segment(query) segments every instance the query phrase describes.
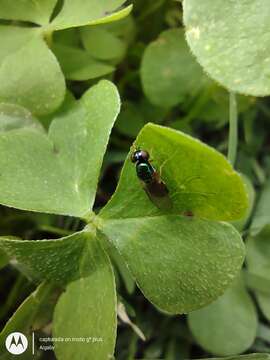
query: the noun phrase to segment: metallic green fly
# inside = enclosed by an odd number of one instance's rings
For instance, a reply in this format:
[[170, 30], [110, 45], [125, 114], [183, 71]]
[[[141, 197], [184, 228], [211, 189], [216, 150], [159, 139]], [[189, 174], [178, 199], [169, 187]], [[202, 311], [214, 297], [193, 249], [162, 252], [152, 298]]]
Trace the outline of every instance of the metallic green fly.
[[136, 165], [136, 173], [142, 184], [144, 189], [147, 194], [149, 198], [156, 206], [162, 210], [170, 210], [173, 205], [171, 200], [169, 196], [169, 191], [166, 185], [162, 180], [159, 173], [153, 166], [150, 162], [150, 156], [148, 152], [144, 150], [137, 150], [132, 153], [131, 157], [131, 161]]

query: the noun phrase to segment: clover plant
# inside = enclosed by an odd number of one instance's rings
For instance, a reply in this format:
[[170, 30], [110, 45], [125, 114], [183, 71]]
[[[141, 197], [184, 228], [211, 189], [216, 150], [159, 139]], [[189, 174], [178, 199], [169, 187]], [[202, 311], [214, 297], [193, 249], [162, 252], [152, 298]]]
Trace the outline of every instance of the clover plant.
[[[252, 289], [265, 319], [270, 319], [269, 296], [269, 207], [269, 181], [265, 182], [264, 192], [253, 215], [255, 191], [248, 175], [235, 161], [243, 155], [237, 152], [238, 133], [237, 118], [242, 113], [248, 124], [253, 124], [248, 115], [256, 101], [252, 96], [264, 96], [270, 94], [268, 42], [269, 6], [265, 0], [221, 1], [182, 0], [183, 27], [180, 22], [180, 4], [162, 0], [156, 3], [138, 1], [134, 6], [134, 18], [130, 13], [133, 5], [121, 0], [72, 0], [16, 1], [0, 0], [0, 204], [8, 208], [21, 210], [22, 218], [42, 223], [48, 235], [38, 239], [5, 232], [0, 239], [0, 267], [10, 264], [22, 274], [22, 281], [30, 281], [34, 289], [17, 308], [1, 331], [0, 358], [9, 359], [5, 346], [6, 336], [15, 330], [24, 333], [34, 348], [33, 334], [50, 323], [53, 338], [92, 338], [91, 343], [54, 341], [54, 352], [57, 359], [109, 359], [115, 356], [117, 316], [132, 327], [141, 338], [148, 338], [129, 319], [123, 304], [130, 307], [119, 289], [119, 274], [130, 296], [134, 292], [135, 284], [162, 316], [187, 315], [187, 326], [195, 341], [209, 353], [233, 359], [268, 360], [270, 355], [262, 353], [237, 356], [251, 347], [257, 334], [258, 320], [256, 308], [247, 288]], [[130, 158], [136, 149], [148, 150], [152, 164], [166, 185], [171, 203], [169, 208], [158, 207], [147, 195]], [[113, 155], [124, 162], [116, 190], [104, 206], [97, 206], [101, 177], [108, 162], [113, 163], [111, 148], [116, 143], [122, 151]], [[199, 128], [198, 119], [207, 127], [219, 131], [229, 124], [227, 157], [215, 148], [198, 139], [193, 129]], [[152, 15], [157, 19], [142, 50], [141, 30]], [[62, 229], [51, 226], [50, 219], [56, 217], [77, 225]], [[252, 129], [245, 125], [245, 134], [254, 148]], [[31, 359], [33, 348], [29, 347], [20, 358]], [[177, 353], [167, 351], [166, 359], [178, 359]], [[258, 163], [254, 162], [258, 178], [264, 182]], [[246, 247], [242, 237], [246, 228], [248, 233]], [[166, 27], [157, 20], [165, 15]], [[246, 268], [242, 268], [247, 253]], [[43, 357], [37, 348], [37, 356]], [[128, 146], [123, 139], [129, 138]]]

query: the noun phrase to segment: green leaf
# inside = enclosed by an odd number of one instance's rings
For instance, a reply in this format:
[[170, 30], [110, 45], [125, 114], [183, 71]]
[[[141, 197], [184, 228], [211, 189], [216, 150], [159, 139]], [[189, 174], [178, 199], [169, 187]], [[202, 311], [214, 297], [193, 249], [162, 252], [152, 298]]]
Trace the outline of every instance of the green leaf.
[[[56, 283], [64, 284], [69, 281], [88, 275], [92, 270], [91, 263], [86, 267], [84, 257], [95, 253], [96, 249], [96, 245], [93, 239], [93, 235], [85, 230], [66, 237], [55, 240], [37, 240], [33, 241], [23, 240], [13, 240], [0, 237], [0, 249], [4, 251], [8, 256], [19, 264], [24, 273], [34, 280], [42, 280], [46, 279]], [[71, 262], [69, 259], [73, 259]]]
[[[8, 49], [11, 53], [2, 60], [0, 66], [0, 101], [17, 104], [27, 108], [34, 114], [39, 115], [44, 115], [54, 111], [60, 106], [64, 98], [65, 92], [65, 81], [59, 65], [53, 53], [49, 50], [41, 37], [37, 36], [37, 33], [32, 33], [33, 37], [16, 51], [13, 49]], [[26, 40], [24, 38], [19, 41]], [[35, 55], [33, 58], [33, 52]]]
[[144, 118], [146, 124], [151, 118], [151, 121], [157, 124], [161, 124], [165, 122], [170, 110], [166, 109], [167, 108], [158, 107], [149, 102], [144, 96], [138, 104], [138, 107], [140, 111]]
[[58, 31], [53, 34], [53, 44], [59, 44], [73, 47], [77, 47], [81, 48], [81, 40], [79, 36], [78, 35], [78, 29], [76, 28], [69, 28], [67, 29]]
[[[5, 326], [1, 332], [0, 337], [0, 349], [1, 359], [7, 352], [5, 346], [4, 347], [6, 337], [11, 333], [19, 331], [23, 333], [28, 339], [28, 343], [31, 344], [32, 330], [33, 323], [39, 314], [44, 311], [48, 311], [48, 307], [47, 303], [49, 302], [54, 290], [54, 286], [46, 282], [44, 282], [31, 294], [25, 300], [19, 307], [16, 311], [8, 321]], [[33, 347], [29, 346], [26, 355], [28, 355], [28, 360], [32, 353], [32, 348]]]
[[65, 0], [65, 1], [61, 10], [57, 17], [53, 20], [49, 27], [52, 30], [59, 30], [68, 28], [100, 23], [117, 20], [128, 15], [133, 7], [129, 6], [123, 10], [113, 13], [127, 0], [88, 0], [87, 2], [83, 0], [79, 0], [75, 1], [71, 0]]
[[2, 63], [6, 56], [10, 55], [16, 52], [24, 46], [35, 37], [38, 32], [37, 28], [21, 27], [17, 26], [5, 25], [0, 25], [0, 38], [1, 42], [0, 53], [0, 64]]
[[266, 343], [269, 342], [270, 334], [270, 329], [269, 324], [265, 325], [262, 323], [260, 323], [258, 328], [257, 337], [262, 340], [264, 340]]
[[75, 338], [85, 338], [85, 342], [55, 342], [55, 350], [58, 360], [72, 359], [77, 360], [100, 359], [108, 359], [113, 357], [116, 333], [116, 297], [114, 279], [113, 273], [110, 262], [103, 250], [100, 247], [95, 249], [95, 253], [89, 257], [85, 257], [85, 261], [91, 262], [93, 269], [89, 276], [71, 283], [67, 287], [66, 291], [60, 298], [55, 310], [53, 325], [53, 337]]
[[61, 105], [54, 113], [50, 114], [47, 115], [40, 118], [39, 119], [42, 124], [47, 131], [48, 131], [49, 128], [54, 119], [58, 116], [60, 116], [67, 112], [73, 107], [71, 106], [75, 106], [77, 100], [75, 98], [73, 94], [70, 90], [67, 89], [65, 96], [65, 98]]
[[231, 225], [188, 217], [176, 216], [167, 216], [145, 217], [130, 219], [104, 220], [101, 229], [118, 250], [145, 296], [156, 306], [170, 313], [185, 313], [206, 305], [222, 294], [240, 269], [244, 256], [244, 248], [240, 235]]
[[84, 216], [92, 207], [94, 201], [100, 168], [112, 126], [119, 111], [120, 103], [118, 92], [114, 85], [107, 81], [102, 81], [87, 92], [80, 101], [57, 116], [51, 125], [48, 136], [29, 129], [16, 130], [0, 134], [0, 203], [5, 205], [28, 210], [76, 216]]
[[[205, 88], [201, 95], [199, 95], [198, 100], [196, 100], [195, 104], [189, 112], [186, 118], [188, 120], [196, 119], [198, 124], [204, 123], [211, 126], [212, 129], [215, 128], [219, 129], [227, 124], [229, 120], [229, 96], [228, 91], [224, 88], [219, 86], [213, 82], [209, 82], [209, 85], [205, 87]], [[237, 100], [238, 114], [245, 113], [247, 112], [248, 108], [254, 105], [254, 98], [249, 97], [237, 94], [236, 98]], [[205, 101], [200, 102], [200, 98]], [[197, 108], [196, 103], [200, 104]]]
[[156, 41], [152, 42], [147, 48], [143, 56], [141, 70], [141, 76], [143, 88], [146, 95], [153, 104], [165, 107], [171, 107], [176, 105], [184, 100], [185, 96], [198, 93], [206, 78], [202, 70], [190, 53], [184, 37], [184, 33], [182, 29], [172, 29], [163, 32]]
[[270, 281], [269, 277], [268, 279], [264, 277], [250, 272], [246, 270], [246, 271], [243, 272], [245, 283], [247, 287], [253, 290], [257, 290], [266, 294], [269, 294], [270, 296]]
[[[105, 249], [106, 253], [109, 254], [110, 259], [113, 265], [114, 270], [115, 270], [119, 271], [115, 274], [119, 273], [121, 277], [126, 289], [129, 294], [132, 294], [134, 291], [136, 286], [135, 282], [128, 269], [124, 261], [112, 243], [108, 242], [108, 241], [103, 241], [103, 244], [106, 244], [107, 246]], [[105, 240], [107, 239], [104, 235], [103, 240], [105, 237]]]
[[233, 356], [221, 358], [208, 358], [204, 360], [268, 360], [270, 359], [270, 355], [266, 353], [251, 353], [253, 354], [249, 354], [237, 356]]
[[[190, 211], [195, 216], [215, 220], [234, 220], [243, 217], [247, 208], [247, 194], [241, 177], [235, 172], [224, 156], [196, 139], [177, 131], [149, 123], [140, 132], [131, 151], [135, 148], [140, 148], [148, 151], [153, 165], [159, 172], [168, 189], [173, 207], [166, 212], [180, 215]], [[130, 153], [124, 165], [117, 190], [111, 200], [101, 212], [103, 218], [134, 218], [159, 215], [163, 213], [148, 197], [136, 175], [135, 165], [130, 161]]]
[[54, 8], [58, 0], [39, 0], [35, 1], [31, 0], [18, 0], [14, 1], [6, 0], [0, 0], [0, 19], [15, 20], [20, 20], [27, 21], [42, 25], [48, 24]]
[[66, 79], [71, 80], [80, 81], [92, 79], [106, 75], [114, 71], [114, 67], [105, 63], [95, 60], [90, 52], [74, 47], [56, 44], [51, 48], [58, 59], [61, 67]]
[[86, 26], [80, 28], [80, 37], [83, 44], [84, 48], [90, 51], [95, 58], [109, 61], [114, 64], [115, 64], [121, 61], [125, 54], [129, 44], [134, 40], [136, 30], [135, 26], [135, 22], [132, 16], [128, 16], [120, 20], [108, 23], [96, 25]]
[[245, 216], [241, 219], [233, 222], [232, 223], [236, 228], [238, 231], [242, 231], [245, 227], [249, 220], [253, 210], [255, 201], [256, 193], [252, 183], [250, 179], [246, 176], [242, 174], [241, 175], [242, 179], [246, 186], [246, 188], [248, 195], [248, 208], [247, 208]]
[[135, 137], [144, 125], [144, 121], [143, 116], [139, 109], [138, 108], [133, 102], [127, 101], [123, 103], [122, 108], [115, 125], [117, 129], [120, 133], [130, 137]]
[[251, 225], [250, 230], [251, 234], [254, 235], [258, 234], [265, 226], [270, 224], [270, 216], [269, 218], [270, 212], [270, 180], [268, 180], [265, 184], [262, 191], [257, 205], [255, 211]]
[[103, 28], [100, 25], [95, 27], [94, 26], [84, 27], [81, 30], [81, 36], [84, 47], [89, 51], [94, 58], [102, 60], [116, 60], [120, 59], [124, 56], [126, 48], [124, 41], [119, 38], [112, 33]]
[[206, 0], [202, 2], [197, 0], [183, 0], [184, 20], [186, 28], [186, 37], [190, 47], [199, 62], [210, 76], [231, 91], [257, 96], [265, 96], [270, 94], [269, 46], [270, 40], [269, 30], [268, 32], [270, 17], [270, 3], [266, 0], [247, 0], [239, 2], [218, 0], [214, 1], [210, 0]]
[[133, 5], [130, 5], [118, 11], [99, 19], [91, 21], [92, 22], [88, 24], [90, 25], [108, 24], [112, 22], [121, 20], [128, 16], [131, 12], [133, 8]]
[[[270, 224], [264, 227], [256, 236], [252, 236], [248, 238], [247, 245], [247, 257], [246, 259], [249, 272], [253, 274], [261, 277], [270, 281], [270, 244], [269, 240], [270, 234]], [[270, 321], [270, 294], [262, 291], [256, 291], [255, 294], [260, 307], [262, 311], [266, 318]]]
[[42, 126], [38, 120], [34, 118], [30, 112], [22, 107], [12, 104], [0, 103], [0, 132], [9, 131], [16, 129], [23, 128], [31, 128], [43, 132], [44, 130]]
[[6, 252], [0, 251], [0, 269], [1, 269], [6, 266], [9, 262], [9, 258], [8, 257], [5, 253]]
[[257, 300], [260, 308], [263, 314], [268, 321], [270, 321], [270, 295], [268, 294], [266, 294], [258, 292], [257, 291], [256, 296]]
[[215, 302], [204, 308], [189, 314], [188, 318], [188, 322], [193, 335], [198, 343], [208, 352], [222, 356], [234, 355], [244, 352], [251, 346], [255, 339], [257, 330], [257, 315], [255, 306], [242, 281], [238, 278], [231, 287]]

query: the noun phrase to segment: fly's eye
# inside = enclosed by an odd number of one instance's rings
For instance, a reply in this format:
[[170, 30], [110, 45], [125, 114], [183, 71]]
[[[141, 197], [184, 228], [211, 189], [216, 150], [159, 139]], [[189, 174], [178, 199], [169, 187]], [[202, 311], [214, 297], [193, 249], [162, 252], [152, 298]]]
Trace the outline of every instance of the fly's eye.
[[141, 150], [140, 153], [140, 158], [145, 161], [148, 161], [149, 159], [149, 155], [147, 151]]
[[137, 155], [138, 151], [134, 152], [131, 156], [131, 160], [134, 164], [135, 163], [138, 161], [138, 156]]
[[142, 150], [138, 150], [134, 152], [131, 157], [131, 160], [133, 163], [138, 162], [143, 162], [148, 161], [149, 157], [149, 155], [147, 151]]

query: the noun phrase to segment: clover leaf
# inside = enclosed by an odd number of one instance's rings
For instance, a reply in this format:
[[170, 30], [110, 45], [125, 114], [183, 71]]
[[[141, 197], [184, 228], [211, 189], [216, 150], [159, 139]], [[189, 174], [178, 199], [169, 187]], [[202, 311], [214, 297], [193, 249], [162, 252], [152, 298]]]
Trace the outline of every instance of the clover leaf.
[[126, 53], [127, 47], [132, 40], [133, 40], [135, 29], [134, 21], [131, 16], [129, 16], [117, 22], [110, 23], [106, 23], [102, 25], [80, 27], [80, 35], [84, 48], [90, 52], [94, 58], [100, 60], [115, 64], [121, 61]]
[[38, 120], [32, 116], [30, 112], [24, 108], [17, 105], [10, 104], [0, 103], [0, 132], [12, 130], [22, 128], [30, 128], [35, 129], [42, 132], [45, 130], [44, 129]]
[[270, 263], [269, 259], [270, 249], [269, 237], [270, 233], [270, 224], [266, 224], [260, 232], [255, 235], [249, 237], [247, 243], [247, 264], [248, 270], [251, 275], [255, 276], [256, 285], [261, 282], [263, 285], [261, 288], [255, 289], [255, 295], [262, 312], [267, 319], [270, 320], [270, 295], [269, 291], [270, 279]]
[[[251, 353], [253, 354], [249, 354], [237, 356], [232, 356], [221, 358], [210, 358], [213, 360], [218, 360], [216, 359], [223, 360], [268, 360], [270, 359], [270, 355], [267, 353]], [[205, 360], [210, 360], [209, 358]]]
[[251, 228], [250, 231], [252, 235], [256, 235], [260, 233], [264, 228], [266, 226], [270, 224], [269, 218], [269, 214], [268, 216], [270, 210], [269, 206], [270, 200], [270, 181], [268, 180], [267, 180], [262, 190], [262, 192], [260, 198], [256, 207], [254, 217], [251, 224]]
[[184, 21], [186, 29], [186, 36], [189, 46], [199, 62], [210, 76], [222, 85], [232, 91], [248, 95], [261, 96], [270, 95], [269, 49], [269, 21], [270, 5], [268, 1], [260, 0], [249, 0], [238, 2], [218, 0], [214, 1], [184, 0], [183, 3], [184, 17]]
[[227, 289], [223, 296], [205, 308], [198, 310], [188, 315], [188, 322], [193, 335], [201, 346], [214, 354], [224, 356], [241, 353], [247, 350], [254, 341], [256, 336], [258, 323], [256, 309], [241, 277], [238, 277], [231, 287]]
[[242, 264], [244, 251], [242, 241], [236, 230], [228, 224], [180, 216], [172, 215], [170, 216], [150, 216], [128, 219], [106, 220], [102, 230], [112, 242], [122, 256], [140, 288], [146, 297], [160, 309], [173, 314], [178, 313], [182, 314], [199, 308], [211, 302], [224, 292], [225, 288], [229, 285], [238, 272]]
[[[1, 101], [21, 105], [32, 111], [35, 114], [44, 115], [58, 108], [64, 99], [65, 91], [65, 81], [59, 65], [54, 54], [50, 51], [38, 32], [34, 32], [30, 30], [24, 33], [27, 38], [25, 43], [14, 52], [9, 53], [1, 62], [0, 67], [0, 82], [1, 80], [0, 97]], [[1, 34], [4, 27], [0, 27], [0, 37]], [[12, 34], [14, 29], [8, 27]], [[32, 35], [32, 39], [28, 40], [29, 35]], [[32, 56], [35, 52], [35, 57]]]
[[[0, 166], [0, 184], [1, 188], [0, 203], [10, 206], [28, 210], [78, 216], [82, 216], [90, 210], [94, 201], [97, 183], [102, 160], [113, 124], [119, 111], [120, 101], [116, 88], [107, 81], [102, 81], [83, 96], [81, 100], [65, 112], [64, 116], [60, 115], [52, 122], [48, 135], [25, 128], [6, 133], [0, 134], [0, 147], [1, 151]], [[20, 165], [19, 172], [17, 165], [19, 161]], [[98, 136], [102, 131], [103, 137]]]
[[93, 0], [89, 1], [79, 0], [65, 0], [62, 8], [60, 12], [48, 27], [51, 30], [59, 30], [74, 27], [76, 27], [93, 24], [104, 23], [117, 20], [128, 15], [131, 10], [132, 6], [131, 5], [124, 9], [114, 13], [113, 12], [127, 1], [125, 0]]
[[43, 0], [42, 2], [38, 1], [18, 0], [15, 2], [7, 0], [0, 0], [0, 18], [7, 20], [16, 20], [27, 21], [41, 25], [47, 24], [49, 21], [52, 14], [54, 8], [58, 0]]
[[[136, 148], [149, 150], [152, 164], [161, 174], [162, 180], [166, 183], [173, 206], [167, 213], [181, 215], [190, 212], [197, 217], [209, 219], [226, 221], [240, 219], [244, 216], [248, 203], [248, 198], [245, 186], [240, 176], [232, 167], [223, 155], [199, 141], [181, 132], [157, 125], [148, 123], [140, 132], [130, 152]], [[150, 201], [138, 179], [133, 165], [130, 160], [131, 152], [125, 162], [117, 190], [111, 200], [102, 211], [101, 216], [105, 218], [134, 218], [159, 215], [165, 213]]]
[[171, 107], [183, 101], [187, 95], [196, 95], [207, 80], [207, 78], [198, 64], [191, 54], [185, 40], [183, 29], [172, 29], [162, 32], [158, 38], [147, 47], [144, 53], [141, 68], [141, 76], [143, 88], [146, 95], [153, 104], [164, 107]]
[[[91, 240], [95, 237], [89, 232], [78, 232], [66, 237], [55, 240], [26, 241], [18, 240], [13, 240], [1, 238], [1, 247], [9, 257], [14, 257], [23, 267], [22, 271], [30, 278], [35, 281], [43, 279], [62, 285], [79, 278], [86, 276], [93, 271], [91, 262], [84, 262], [90, 253], [95, 253], [96, 247], [94, 241]], [[72, 258], [72, 263], [68, 260]]]
[[[104, 23], [117, 20], [128, 15], [132, 8], [132, 5], [115, 12], [125, 1], [102, 1], [92, 0], [87, 2], [78, 0], [74, 1], [66, 0], [54, 17], [53, 11], [56, 4], [55, 0], [42, 1], [42, 4], [28, 0], [21, 0], [15, 3], [5, 0], [0, 0], [0, 19], [22, 21], [18, 27], [12, 24], [0, 25], [0, 39], [1, 43], [0, 56], [0, 80], [1, 84], [0, 95], [0, 101], [17, 104], [27, 108], [34, 114], [40, 116], [52, 113], [59, 108], [64, 99], [66, 89], [64, 73], [68, 79], [86, 80], [110, 73], [114, 69], [106, 64], [88, 61], [91, 57], [88, 53], [81, 51], [73, 52], [79, 49], [64, 49], [72, 59], [64, 61], [66, 55], [55, 51], [60, 59], [60, 65], [52, 51], [53, 49], [53, 33], [58, 30], [93, 24]], [[37, 25], [31, 27], [28, 23], [23, 22], [30, 22]], [[60, 66], [64, 67], [62, 71]]]
[[24, 123], [25, 112], [19, 110], [23, 122], [12, 130], [0, 132], [0, 204], [29, 210], [75, 216], [84, 219], [88, 224], [82, 231], [57, 240], [28, 241], [0, 238], [0, 248], [27, 276], [36, 281], [47, 280], [67, 288], [61, 296], [54, 313], [54, 335], [86, 337], [91, 323], [93, 335], [105, 339], [98, 347], [94, 343], [90, 348], [56, 344], [56, 354], [60, 360], [67, 358], [67, 352], [74, 354], [74, 359], [88, 358], [90, 350], [102, 358], [113, 354], [115, 339], [116, 315], [115, 286], [109, 258], [112, 244], [122, 257], [138, 285], [150, 301], [159, 308], [169, 313], [185, 313], [210, 303], [225, 291], [237, 274], [243, 262], [244, 250], [241, 237], [234, 227], [221, 221], [241, 219], [246, 212], [248, 198], [243, 181], [223, 156], [213, 149], [182, 133], [160, 126], [149, 124], [142, 129], [131, 149], [138, 147], [149, 151], [153, 165], [160, 173], [169, 190], [172, 208], [164, 211], [150, 201], [138, 179], [128, 154], [115, 195], [99, 214], [94, 214], [92, 210], [100, 168], [112, 126], [119, 112], [120, 102], [118, 93], [114, 85], [107, 81], [101, 81], [84, 94], [80, 100], [73, 100], [56, 114], [47, 134]]
[[[15, 329], [18, 331], [23, 332], [28, 339], [28, 342], [32, 341], [32, 337], [33, 323], [38, 320], [40, 316], [43, 311], [47, 313], [51, 314], [52, 307], [50, 304], [54, 296], [54, 290], [56, 289], [54, 285], [45, 281], [40, 284], [34, 292], [29, 295], [16, 311], [6, 324], [1, 332], [0, 337], [0, 349], [1, 359], [8, 359], [9, 355], [6, 351], [5, 345], [5, 340], [8, 335]], [[29, 346], [27, 350], [23, 355], [23, 358], [27, 360], [32, 356], [32, 347]]]
[[86, 263], [91, 263], [93, 270], [88, 276], [75, 281], [68, 285], [66, 291], [61, 297], [56, 307], [54, 315], [53, 335], [56, 337], [74, 337], [74, 327], [76, 330], [76, 336], [90, 340], [91, 347], [88, 343], [55, 343], [55, 351], [59, 359], [65, 359], [69, 358], [78, 359], [87, 359], [92, 358], [103, 359], [107, 359], [113, 356], [116, 336], [116, 296], [113, 271], [108, 258], [98, 243], [95, 251], [89, 253], [90, 258], [84, 257]]
[[[148, 299], [161, 309], [173, 313], [185, 313], [207, 304], [222, 293], [224, 284], [228, 285], [239, 270], [243, 260], [243, 244], [238, 234], [231, 226], [212, 220], [226, 220], [240, 218], [245, 214], [247, 203], [247, 194], [242, 180], [223, 156], [205, 145], [180, 132], [152, 124], [147, 124], [139, 134], [130, 152], [136, 148], [145, 149], [150, 153], [152, 163], [160, 172], [163, 180], [168, 188], [172, 203], [172, 209], [162, 210], [150, 201], [138, 179], [129, 154], [123, 168], [118, 187], [111, 200], [99, 214], [102, 218], [101, 229], [113, 243], [123, 257], [137, 283]], [[187, 212], [192, 214], [192, 218], [184, 216]], [[211, 287], [213, 276], [215, 280], [215, 287]], [[139, 254], [138, 258], [133, 256]]]
[[61, 68], [67, 80], [71, 80], [80, 81], [87, 80], [95, 78], [106, 75], [114, 71], [114, 67], [108, 64], [95, 60], [90, 52], [74, 47], [55, 43], [52, 48], [61, 66]]

